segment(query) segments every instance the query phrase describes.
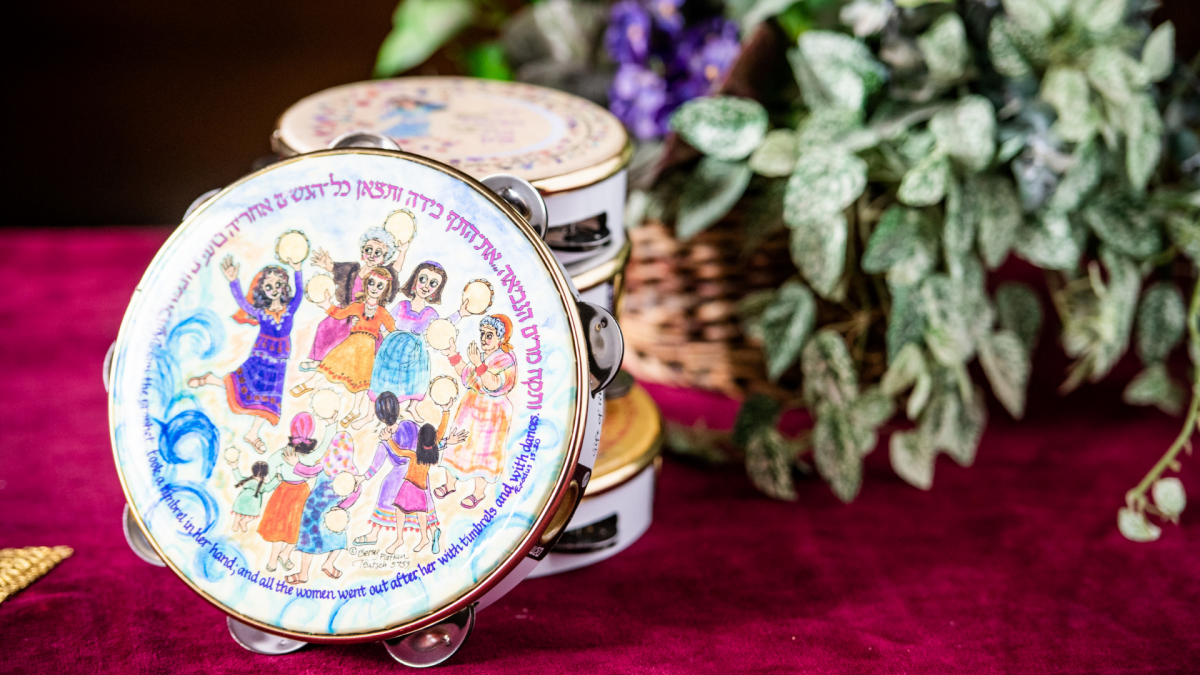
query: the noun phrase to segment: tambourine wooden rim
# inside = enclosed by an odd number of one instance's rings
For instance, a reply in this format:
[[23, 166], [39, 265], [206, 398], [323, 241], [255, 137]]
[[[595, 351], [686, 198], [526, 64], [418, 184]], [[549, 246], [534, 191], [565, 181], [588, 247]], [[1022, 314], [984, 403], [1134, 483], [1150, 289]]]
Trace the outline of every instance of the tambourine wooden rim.
[[[348, 148], [313, 152], [283, 160], [239, 179], [192, 212], [168, 239], [149, 265], [132, 297], [117, 338], [111, 390], [109, 396], [109, 433], [122, 490], [134, 518], [150, 544], [170, 569], [195, 592], [224, 613], [246, 624], [268, 633], [314, 643], [345, 643], [375, 641], [401, 635], [438, 623], [477, 602], [525, 561], [556, 514], [571, 488], [584, 441], [589, 402], [587, 342], [572, 288], [550, 250], [515, 209], [469, 175], [429, 159], [408, 153], [362, 148]], [[371, 155], [405, 160], [445, 174], [458, 180], [496, 207], [532, 246], [542, 267], [552, 282], [569, 322], [569, 340], [575, 360], [573, 378], [576, 395], [571, 411], [571, 426], [561, 434], [566, 440], [563, 459], [552, 489], [532, 524], [518, 540], [515, 549], [462, 595], [424, 615], [377, 630], [338, 634], [293, 631], [246, 616], [203, 590], [166, 554], [145, 523], [126, 478], [117, 439], [118, 411], [117, 392], [124, 359], [141, 303], [146, 300], [145, 287], [151, 283], [159, 265], [185, 235], [193, 224], [236, 188], [263, 175], [294, 163], [335, 155]]]

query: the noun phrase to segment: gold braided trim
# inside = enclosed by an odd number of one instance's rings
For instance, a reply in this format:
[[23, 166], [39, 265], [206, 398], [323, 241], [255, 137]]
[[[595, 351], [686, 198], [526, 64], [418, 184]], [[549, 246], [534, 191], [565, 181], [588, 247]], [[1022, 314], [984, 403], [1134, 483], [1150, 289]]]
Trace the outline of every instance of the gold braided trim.
[[0, 603], [22, 589], [28, 586], [55, 567], [60, 562], [73, 554], [73, 549], [67, 546], [33, 547], [0, 549]]

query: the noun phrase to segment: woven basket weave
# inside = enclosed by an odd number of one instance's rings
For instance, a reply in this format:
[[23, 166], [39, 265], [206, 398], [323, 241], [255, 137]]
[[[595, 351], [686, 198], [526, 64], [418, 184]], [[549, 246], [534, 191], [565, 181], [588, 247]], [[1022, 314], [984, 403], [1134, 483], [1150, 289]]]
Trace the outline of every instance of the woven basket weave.
[[767, 381], [761, 347], [748, 341], [738, 324], [738, 302], [752, 291], [778, 287], [796, 271], [789, 258], [786, 233], [779, 233], [755, 249], [753, 253], [742, 258], [744, 230], [731, 220], [717, 224], [686, 242], [679, 242], [662, 222], [650, 221], [628, 232], [634, 248], [626, 272], [627, 289], [622, 302], [620, 320], [626, 343], [624, 367], [640, 380], [719, 391], [738, 398], [750, 393], [782, 393]]

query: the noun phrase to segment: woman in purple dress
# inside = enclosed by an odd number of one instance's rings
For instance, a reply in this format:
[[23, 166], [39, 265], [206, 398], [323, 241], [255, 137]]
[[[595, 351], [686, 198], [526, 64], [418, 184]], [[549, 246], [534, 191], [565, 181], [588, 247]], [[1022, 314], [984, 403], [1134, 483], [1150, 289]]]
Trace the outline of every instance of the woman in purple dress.
[[[279, 420], [287, 361], [291, 354], [291, 333], [295, 314], [300, 305], [301, 295], [292, 289], [285, 269], [274, 265], [265, 267], [256, 275], [248, 294], [243, 294], [238, 275], [240, 266], [234, 263], [232, 256], [226, 256], [221, 265], [223, 274], [230, 281], [230, 290], [240, 309], [233, 317], [236, 322], [259, 326], [259, 332], [248, 358], [235, 370], [218, 379], [212, 372], [188, 379], [188, 386], [194, 388], [209, 385], [225, 388], [229, 408], [236, 414], [254, 416], [254, 422], [243, 439], [262, 455], [268, 449], [259, 434], [263, 423], [277, 424]], [[297, 264], [293, 264], [295, 289], [302, 288], [302, 273]]]

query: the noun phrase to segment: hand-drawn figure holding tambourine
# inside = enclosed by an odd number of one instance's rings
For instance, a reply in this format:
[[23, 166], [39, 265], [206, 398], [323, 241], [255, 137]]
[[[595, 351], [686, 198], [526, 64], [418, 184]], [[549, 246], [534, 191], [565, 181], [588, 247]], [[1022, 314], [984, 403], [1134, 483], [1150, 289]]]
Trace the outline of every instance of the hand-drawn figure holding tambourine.
[[394, 321], [383, 303], [394, 284], [394, 278], [386, 267], [374, 267], [366, 274], [362, 292], [355, 297], [353, 302], [343, 308], [335, 305], [327, 298], [318, 304], [332, 318], [350, 321], [350, 335], [333, 348], [318, 365], [315, 373], [306, 381], [292, 388], [291, 394], [298, 397], [311, 390], [317, 379], [323, 376], [331, 382], [342, 385], [355, 396], [351, 411], [340, 421], [344, 428], [368, 413], [363, 410], [375, 360], [377, 344], [384, 332], [396, 330]]
[[336, 424], [336, 420], [323, 420], [324, 435], [319, 441], [315, 436], [318, 418], [307, 412], [299, 412], [292, 418], [288, 444], [270, 455], [267, 460], [269, 475], [279, 475], [282, 481], [271, 494], [258, 525], [257, 532], [266, 542], [271, 543], [271, 553], [265, 568], [268, 573], [276, 571], [277, 563], [289, 572], [293, 567], [290, 557], [298, 540], [301, 515], [310, 492], [307, 475], [297, 475], [292, 464], [285, 460], [285, 455], [295, 456], [300, 464], [311, 467], [323, 456], [315, 450], [325, 447]]
[[337, 527], [331, 527], [329, 516], [334, 510], [346, 510], [355, 503], [361, 494], [354, 457], [354, 445], [350, 434], [343, 431], [336, 434], [320, 460], [312, 468], [300, 463], [293, 453], [285, 452], [285, 458], [299, 476], [315, 476], [316, 480], [307, 499], [301, 516], [298, 541], [295, 548], [301, 553], [300, 567], [297, 573], [285, 577], [286, 582], [293, 585], [306, 583], [313, 556], [325, 553], [326, 557], [321, 566], [322, 571], [332, 579], [340, 578], [343, 572], [334, 565], [339, 553], [347, 547], [346, 522], [339, 523]]
[[[386, 269], [394, 279], [398, 279], [398, 271], [402, 266], [411, 241], [398, 242], [393, 233], [382, 227], [371, 227], [360, 237], [361, 262], [334, 262], [325, 249], [318, 249], [313, 256], [313, 264], [328, 271], [332, 276], [334, 286], [332, 301], [340, 307], [347, 307], [362, 293], [365, 280], [372, 269], [379, 267]], [[320, 363], [332, 349], [346, 339], [351, 331], [350, 319], [338, 319], [331, 316], [325, 318], [318, 326], [308, 359], [299, 365], [301, 371], [315, 371]], [[391, 304], [396, 294], [397, 288], [394, 283], [382, 300], [383, 304]], [[322, 303], [323, 297], [309, 297], [315, 303]], [[327, 282], [330, 277], [321, 277]]]
[[[393, 312], [397, 331], [386, 336], [379, 350], [372, 373], [370, 389], [372, 399], [387, 391], [394, 393], [409, 418], [422, 421], [415, 409], [416, 403], [424, 399], [430, 382], [430, 362], [425, 333], [432, 323], [440, 319], [439, 313], [432, 305], [439, 305], [447, 280], [446, 270], [436, 261], [425, 261], [418, 265], [400, 291], [409, 299], [400, 301]], [[472, 312], [468, 298], [465, 294], [460, 309], [446, 319], [451, 325], [457, 324], [463, 316], [482, 312]]]
[[252, 281], [250, 291], [244, 294], [238, 277], [240, 265], [234, 263], [232, 256], [226, 256], [221, 265], [222, 272], [229, 281], [231, 292], [240, 309], [232, 316], [238, 323], [257, 325], [259, 332], [248, 358], [235, 370], [218, 379], [212, 372], [187, 380], [188, 387], [196, 388], [206, 385], [224, 387], [229, 407], [235, 414], [254, 416], [255, 420], [243, 439], [262, 455], [268, 449], [259, 434], [263, 423], [277, 424], [279, 420], [287, 361], [291, 354], [291, 335], [295, 314], [301, 303], [302, 275], [299, 262], [293, 260], [295, 291], [289, 282], [288, 274], [282, 267], [271, 265], [263, 268]]
[[484, 499], [487, 485], [496, 482], [503, 470], [505, 447], [513, 414], [512, 404], [508, 396], [517, 383], [517, 365], [510, 342], [514, 326], [508, 316], [496, 314], [484, 317], [480, 322], [480, 342], [469, 344], [467, 360], [458, 355], [453, 338], [443, 353], [449, 358], [451, 366], [460, 371], [461, 380], [467, 391], [458, 409], [453, 426], [467, 432], [468, 436], [464, 444], [447, 448], [441, 463], [446, 469], [446, 483], [435, 490], [434, 494], [439, 500], [455, 492], [458, 481], [473, 481], [473, 490], [459, 502], [465, 509], [473, 509]]
[[226, 454], [226, 460], [236, 482], [234, 486], [239, 492], [232, 505], [231, 512], [233, 519], [230, 529], [234, 532], [249, 532], [248, 525], [261, 516], [263, 506], [263, 502], [282, 481], [280, 474], [270, 476], [268, 463], [262, 460], [253, 462], [249, 476], [242, 473], [238, 466], [239, 455], [236, 449], [231, 448]]

